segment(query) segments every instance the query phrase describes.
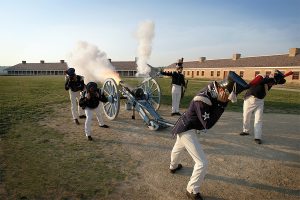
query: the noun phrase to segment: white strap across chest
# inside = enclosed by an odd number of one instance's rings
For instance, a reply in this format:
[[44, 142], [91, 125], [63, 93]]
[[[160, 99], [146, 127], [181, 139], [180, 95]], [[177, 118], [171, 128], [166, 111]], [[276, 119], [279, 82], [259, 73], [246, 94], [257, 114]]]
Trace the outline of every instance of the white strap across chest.
[[195, 96], [193, 99], [193, 101], [201, 101], [205, 103], [206, 103], [206, 104], [211, 106], [212, 104], [211, 100], [209, 98], [201, 96]]

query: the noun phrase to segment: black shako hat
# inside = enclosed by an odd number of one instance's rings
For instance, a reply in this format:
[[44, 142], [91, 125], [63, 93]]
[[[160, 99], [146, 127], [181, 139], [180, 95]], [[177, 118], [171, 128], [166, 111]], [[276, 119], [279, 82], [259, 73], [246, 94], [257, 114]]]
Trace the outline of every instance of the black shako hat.
[[233, 71], [229, 71], [228, 75], [225, 79], [220, 82], [219, 83], [219, 87], [221, 87], [228, 90], [229, 94], [230, 93], [234, 90], [235, 90], [235, 93], [238, 94], [245, 90], [249, 88], [249, 87], [248, 83], [247, 83], [238, 75], [234, 72]]
[[275, 84], [284, 84], [286, 82], [285, 77], [285, 75], [281, 72], [279, 70], [275, 70], [274, 76]]
[[183, 59], [185, 58], [180, 58], [182, 59], [179, 59], [177, 63], [176, 62], [177, 68], [182, 68], [183, 66]]
[[70, 76], [70, 77], [75, 75], [75, 69], [73, 68], [69, 68], [66, 72], [66, 74]]
[[90, 82], [86, 85], [87, 91], [91, 91], [90, 90], [92, 87], [95, 92], [97, 89], [97, 84], [94, 82]]
[[219, 82], [215, 81], [214, 81], [212, 85], [209, 85], [209, 90], [213, 98], [217, 98], [218, 94], [218, 90], [217, 87], [220, 87], [224, 89], [229, 94], [232, 92], [236, 93], [234, 94], [236, 95], [249, 88], [249, 85], [238, 75], [234, 72], [233, 71], [229, 71], [228, 76], [223, 80]]

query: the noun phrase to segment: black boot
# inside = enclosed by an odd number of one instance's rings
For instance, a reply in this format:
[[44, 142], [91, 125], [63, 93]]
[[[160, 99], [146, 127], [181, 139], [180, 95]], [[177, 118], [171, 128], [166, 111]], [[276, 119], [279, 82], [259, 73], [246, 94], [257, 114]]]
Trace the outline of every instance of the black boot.
[[189, 199], [196, 200], [204, 200], [202, 197], [200, 193], [194, 194], [187, 191], [186, 190], [186, 195], [187, 195]]
[[241, 132], [240, 135], [242, 136], [246, 136], [250, 134], [246, 132], [245, 132]]
[[257, 144], [261, 144], [262, 143], [261, 139], [254, 139]]
[[170, 173], [174, 174], [177, 170], [179, 170], [183, 167], [182, 164], [178, 164], [177, 168], [173, 169], [170, 169]]
[[74, 123], [77, 125], [79, 125], [80, 124], [78, 120], [79, 119], [74, 119]]

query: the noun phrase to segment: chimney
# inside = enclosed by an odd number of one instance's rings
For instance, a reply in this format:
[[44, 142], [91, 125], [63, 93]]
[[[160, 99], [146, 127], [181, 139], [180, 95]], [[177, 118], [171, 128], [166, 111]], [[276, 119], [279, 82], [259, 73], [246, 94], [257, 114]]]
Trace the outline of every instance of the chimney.
[[289, 51], [289, 57], [294, 57], [298, 54], [300, 53], [300, 48], [290, 48]]
[[139, 61], [138, 60], [138, 57], [135, 57], [135, 62]]
[[241, 54], [233, 54], [232, 60], [238, 60], [241, 56]]
[[108, 60], [111, 64], [111, 58], [110, 58]]
[[206, 59], [206, 57], [200, 57], [199, 60], [199, 62], [204, 62]]
[[22, 64], [26, 64], [26, 61], [22, 61]]
[[60, 63], [64, 63], [64, 60], [60, 60]]
[[44, 60], [40, 60], [40, 63], [43, 64], [44, 64]]

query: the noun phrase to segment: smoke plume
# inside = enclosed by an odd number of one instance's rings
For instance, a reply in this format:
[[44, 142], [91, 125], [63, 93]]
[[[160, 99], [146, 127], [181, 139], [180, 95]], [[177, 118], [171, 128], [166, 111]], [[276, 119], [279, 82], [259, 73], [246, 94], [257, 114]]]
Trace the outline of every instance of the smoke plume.
[[154, 30], [155, 26], [153, 22], [151, 21], [143, 21], [139, 26], [136, 34], [138, 41], [138, 55], [137, 66], [138, 64], [137, 72], [137, 76], [149, 76], [151, 69], [147, 64], [151, 54], [152, 48], [152, 41], [154, 37]]
[[105, 79], [110, 78], [115, 79], [118, 83], [120, 79], [118, 73], [113, 70], [115, 70], [113, 66], [108, 59], [106, 53], [102, 51], [96, 46], [88, 43], [84, 41], [79, 41], [76, 46], [69, 55], [68, 63], [69, 67], [75, 68], [75, 72], [76, 74], [84, 76], [85, 84], [91, 81], [96, 82], [104, 82]]

